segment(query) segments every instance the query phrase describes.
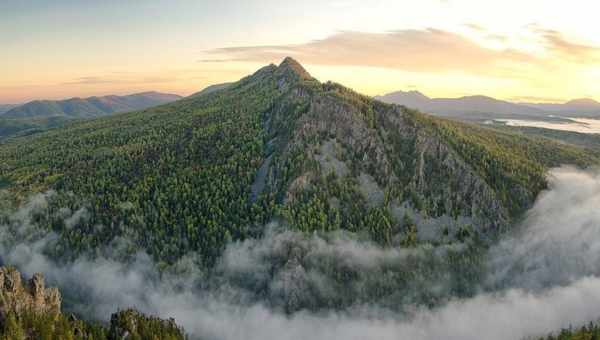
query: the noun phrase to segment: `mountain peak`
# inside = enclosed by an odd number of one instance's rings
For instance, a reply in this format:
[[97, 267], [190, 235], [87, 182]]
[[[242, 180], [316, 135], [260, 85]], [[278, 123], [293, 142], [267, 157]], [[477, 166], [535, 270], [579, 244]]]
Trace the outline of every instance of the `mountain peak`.
[[299, 62], [294, 59], [290, 57], [286, 57], [279, 66], [278, 69], [283, 72], [290, 72], [296, 75], [301, 79], [312, 79], [312, 77]]

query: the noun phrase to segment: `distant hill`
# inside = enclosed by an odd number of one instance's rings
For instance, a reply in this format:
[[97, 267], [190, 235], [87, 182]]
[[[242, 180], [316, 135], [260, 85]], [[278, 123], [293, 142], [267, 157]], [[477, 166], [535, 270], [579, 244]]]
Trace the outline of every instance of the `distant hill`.
[[465, 120], [482, 120], [502, 118], [505, 119], [531, 118], [540, 119], [549, 119], [548, 115], [543, 109], [504, 101], [485, 96], [468, 96], [457, 98], [430, 98], [417, 91], [398, 91], [381, 96], [378, 96], [374, 98], [387, 103], [401, 105], [440, 116]]
[[10, 110], [20, 105], [14, 104], [0, 104], [0, 115], [1, 115]]
[[543, 103], [521, 103], [524, 105], [564, 116], [573, 117], [585, 117], [596, 118], [600, 117], [600, 103], [592, 99], [582, 98], [584, 99], [577, 99], [569, 101], [565, 103], [549, 103], [551, 104]]
[[17, 119], [22, 118], [30, 118], [53, 117], [60, 116], [70, 118], [88, 118], [104, 116], [114, 113], [139, 110], [175, 101], [182, 98], [178, 95], [153, 92], [146, 92], [124, 96], [119, 96], [113, 95], [100, 97], [78, 98], [73, 98], [59, 101], [41, 100], [33, 101], [11, 109], [0, 115], [1, 118]]

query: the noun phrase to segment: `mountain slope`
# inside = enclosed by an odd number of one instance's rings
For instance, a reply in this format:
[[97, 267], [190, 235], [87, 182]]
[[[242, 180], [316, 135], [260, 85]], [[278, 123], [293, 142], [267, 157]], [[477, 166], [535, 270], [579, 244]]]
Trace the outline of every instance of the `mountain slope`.
[[195, 97], [209, 94], [230, 87], [232, 83], [224, 83], [220, 84], [210, 85], [202, 90], [191, 95], [190, 97]]
[[1, 115], [10, 110], [20, 105], [12, 104], [0, 104], [0, 115]]
[[[17, 204], [31, 193], [52, 189], [50, 211], [36, 220], [39, 225], [57, 232], [65, 242], [60, 253], [66, 255], [84, 252], [123, 236], [133, 240], [128, 252], [145, 249], [160, 261], [170, 262], [191, 251], [199, 252], [210, 265], [228, 242], [261, 234], [264, 224], [277, 218], [293, 228], [308, 232], [344, 229], [365, 234], [382, 245], [407, 244], [415, 239], [443, 241], [494, 233], [509, 226], [526, 209], [545, 186], [545, 169], [564, 163], [586, 166], [599, 160], [578, 148], [441, 119], [373, 100], [334, 83], [321, 83], [312, 77], [295, 61], [288, 58], [280, 66], [270, 65], [222, 90], [150, 109], [80, 122], [32, 136], [14, 139], [0, 147], [0, 188], [8, 189]], [[83, 211], [84, 218], [66, 224], [60, 214], [66, 207], [71, 211]]]
[[70, 118], [87, 118], [107, 115], [112, 113], [138, 110], [171, 102], [180, 99], [180, 96], [155, 92], [146, 92], [125, 96], [111, 96], [83, 98], [75, 98], [59, 101], [33, 101], [17, 107], [10, 110], [1, 115], [2, 118], [33, 118], [57, 116], [62, 116]]
[[69, 123], [71, 119], [61, 116], [50, 116], [52, 117], [29, 118], [13, 119], [0, 117], [0, 142], [11, 137], [29, 135], [37, 133]]

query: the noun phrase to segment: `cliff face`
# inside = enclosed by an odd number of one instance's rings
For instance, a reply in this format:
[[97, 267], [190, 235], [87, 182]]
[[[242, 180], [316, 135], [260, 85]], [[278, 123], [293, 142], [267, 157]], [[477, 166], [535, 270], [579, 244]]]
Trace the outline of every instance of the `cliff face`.
[[61, 311], [61, 297], [57, 288], [46, 288], [43, 276], [39, 273], [34, 275], [30, 280], [23, 282], [21, 275], [16, 269], [8, 267], [0, 267], [0, 320], [4, 319], [8, 313], [13, 312], [18, 315], [28, 312], [59, 315]]
[[[387, 105], [357, 94], [337, 84], [314, 84], [293, 85], [287, 93], [265, 117], [265, 128], [268, 138], [268, 157], [263, 166], [265, 190], [278, 193], [289, 209], [298, 212], [291, 221], [302, 219], [304, 212], [311, 209], [324, 211], [330, 224], [339, 216], [344, 226], [364, 224], [362, 220], [350, 221], [347, 217], [353, 215], [353, 210], [365, 215], [375, 208], [388, 217], [391, 227], [390, 237], [403, 228], [402, 220], [407, 216], [417, 221], [419, 236], [424, 239], [438, 239], [445, 233], [451, 237], [466, 224], [476, 226], [479, 231], [499, 230], [510, 223], [510, 215], [497, 193], [481, 176], [476, 169], [461, 157], [434, 128], [420, 119], [421, 115], [396, 106]], [[318, 199], [320, 208], [303, 208], [303, 204]]]

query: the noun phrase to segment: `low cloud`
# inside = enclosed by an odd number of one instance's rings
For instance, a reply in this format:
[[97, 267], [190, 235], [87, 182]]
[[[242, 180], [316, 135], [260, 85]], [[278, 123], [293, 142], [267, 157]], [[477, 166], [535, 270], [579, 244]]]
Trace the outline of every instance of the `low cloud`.
[[[168, 272], [159, 273], [156, 264], [142, 252], [126, 264], [109, 257], [83, 257], [75, 261], [57, 263], [44, 254], [55, 245], [56, 236], [36, 233], [31, 216], [45, 209], [53, 194], [39, 195], [9, 217], [0, 228], [0, 262], [16, 265], [27, 275], [39, 271], [45, 273], [50, 284], [58, 285], [66, 295], [68, 308], [84, 315], [104, 319], [117, 309], [133, 306], [147, 313], [174, 318], [195, 338], [204, 339], [399, 339], [521, 339], [528, 336], [543, 334], [571, 325], [580, 325], [600, 317], [600, 218], [600, 174], [562, 167], [550, 173], [550, 190], [542, 194], [514, 235], [507, 236], [481, 258], [486, 271], [480, 279], [470, 277], [464, 272], [463, 280], [473, 280], [474, 290], [461, 298], [456, 295], [453, 277], [456, 267], [438, 267], [438, 262], [448, 262], [448, 254], [468, 255], [468, 246], [425, 247], [409, 249], [380, 247], [355, 235], [341, 232], [323, 235], [306, 235], [270, 225], [263, 237], [230, 244], [215, 269], [209, 273], [201, 269], [194, 254], [187, 255]], [[431, 264], [440, 279], [419, 281], [420, 270]], [[81, 210], [63, 212], [65, 219], [72, 221], [86, 217]], [[338, 291], [355, 292], [355, 299], [346, 305]], [[289, 306], [290, 301], [307, 304], [300, 308]], [[419, 303], [421, 297], [434, 297], [429, 303]], [[320, 298], [320, 307], [310, 304], [313, 298]], [[403, 281], [414, 281], [414, 285], [398, 284]], [[406, 304], [405, 308], [393, 308], [399, 304]], [[387, 291], [389, 285], [400, 289]]]

